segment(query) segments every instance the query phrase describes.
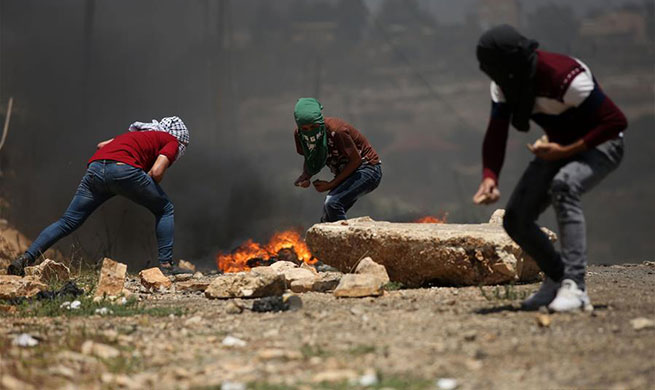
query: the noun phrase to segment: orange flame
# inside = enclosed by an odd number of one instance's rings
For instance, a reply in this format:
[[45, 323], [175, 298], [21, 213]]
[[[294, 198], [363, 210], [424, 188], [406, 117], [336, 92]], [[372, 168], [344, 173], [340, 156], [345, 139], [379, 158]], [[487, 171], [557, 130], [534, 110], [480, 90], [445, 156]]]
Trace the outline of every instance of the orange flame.
[[299, 260], [312, 265], [318, 261], [314, 258], [306, 244], [297, 231], [293, 230], [288, 230], [275, 233], [270, 239], [268, 244], [264, 245], [254, 242], [250, 239], [246, 241], [231, 253], [219, 253], [217, 256], [217, 264], [219, 269], [225, 273], [247, 271], [251, 268], [247, 263], [249, 259], [258, 258], [266, 261], [272, 257], [277, 257], [279, 251], [283, 249], [292, 248]]
[[434, 216], [426, 216], [419, 218], [413, 222], [417, 223], [436, 223], [441, 224], [446, 223], [447, 217], [447, 213], [443, 212], [440, 217]]

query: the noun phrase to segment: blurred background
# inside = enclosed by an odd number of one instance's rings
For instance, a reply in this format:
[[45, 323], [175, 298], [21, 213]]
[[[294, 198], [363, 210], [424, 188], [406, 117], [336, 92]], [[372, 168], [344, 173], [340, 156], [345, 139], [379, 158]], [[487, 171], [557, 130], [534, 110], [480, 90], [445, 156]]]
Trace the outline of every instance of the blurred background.
[[[64, 212], [98, 142], [126, 131], [129, 124], [178, 114], [192, 132], [186, 155], [174, 164], [161, 184], [176, 206], [176, 237], [175, 256], [210, 266], [217, 252], [230, 250], [248, 238], [265, 241], [273, 232], [293, 227], [304, 229], [319, 221], [324, 194], [291, 185], [301, 171], [302, 159], [294, 150], [292, 109], [298, 97], [316, 96], [324, 105], [324, 115], [341, 117], [359, 129], [379, 152], [385, 173], [380, 188], [355, 204], [348, 217], [368, 215], [378, 220], [411, 221], [422, 216], [447, 214], [448, 223], [485, 223], [496, 208], [502, 208], [531, 156], [525, 145], [543, 134], [535, 124], [527, 135], [512, 130], [500, 183], [502, 198], [496, 206], [473, 206], [471, 199], [481, 179], [481, 145], [490, 110], [489, 81], [478, 69], [474, 52], [479, 34], [493, 25], [507, 22], [541, 43], [541, 49], [573, 55], [588, 64], [607, 93], [627, 115], [626, 154], [621, 167], [584, 198], [590, 263], [620, 263], [652, 259], [655, 248], [655, 174], [653, 133], [655, 118], [654, 2], [645, 0], [339, 0], [59, 0], [0, 0], [0, 119], [4, 120], [8, 98], [15, 98], [7, 143], [0, 152], [0, 197], [5, 198], [0, 214], [32, 238]], [[157, 261], [153, 218], [147, 210], [117, 197], [106, 203], [76, 232], [56, 246], [64, 253], [94, 261], [106, 255], [137, 268]], [[539, 222], [556, 230], [551, 208]], [[320, 176], [330, 179], [327, 168]]]

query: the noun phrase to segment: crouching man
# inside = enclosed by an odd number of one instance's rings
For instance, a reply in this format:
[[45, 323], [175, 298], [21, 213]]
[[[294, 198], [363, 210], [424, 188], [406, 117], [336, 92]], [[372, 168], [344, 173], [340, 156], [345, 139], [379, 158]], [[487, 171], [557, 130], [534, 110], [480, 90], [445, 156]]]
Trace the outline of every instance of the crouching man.
[[[508, 202], [504, 219], [504, 228], [512, 239], [536, 261], [546, 277], [540, 289], [522, 304], [527, 310], [547, 306], [554, 311], [569, 311], [592, 308], [585, 285], [587, 242], [581, 197], [601, 181], [619, 165], [623, 155], [623, 131], [628, 126], [625, 116], [599, 86], [587, 65], [574, 58], [559, 54], [538, 50], [538, 43], [524, 37], [511, 27], [505, 25], [493, 28], [482, 35], [477, 46], [477, 55], [481, 70], [492, 79], [491, 88], [492, 110], [483, 145], [483, 179], [473, 199], [475, 203], [490, 204], [499, 199], [498, 178], [503, 162], [510, 123], [519, 131], [528, 132], [530, 119], [541, 126], [549, 139], [529, 147], [535, 157], [525, 170]], [[536, 223], [539, 216], [549, 205], [553, 206], [558, 224], [561, 248], [559, 253]]]
[[304, 156], [303, 172], [293, 184], [303, 188], [309, 187], [311, 177], [319, 172], [326, 164], [335, 176], [331, 181], [314, 180], [313, 185], [318, 192], [328, 192], [324, 204], [321, 222], [332, 222], [346, 219], [346, 213], [360, 197], [374, 190], [379, 185], [382, 175], [381, 162], [376, 152], [365, 137], [355, 128], [343, 120], [333, 117], [323, 118], [322, 106], [315, 98], [300, 98], [295, 106], [294, 115], [297, 126], [294, 135], [297, 153]]
[[172, 256], [174, 237], [174, 206], [159, 184], [170, 165], [183, 154], [189, 142], [189, 132], [182, 120], [174, 116], [150, 123], [136, 122], [131, 125], [128, 132], [98, 144], [96, 153], [89, 159], [87, 170], [68, 208], [60, 219], [43, 230], [25, 253], [11, 263], [8, 269], [9, 274], [24, 275], [24, 268], [34, 263], [40, 255], [59, 240], [75, 230], [104, 202], [116, 195], [121, 195], [149, 209], [155, 215], [155, 228], [158, 246], [159, 267], [166, 274], [190, 272], [173, 265]]

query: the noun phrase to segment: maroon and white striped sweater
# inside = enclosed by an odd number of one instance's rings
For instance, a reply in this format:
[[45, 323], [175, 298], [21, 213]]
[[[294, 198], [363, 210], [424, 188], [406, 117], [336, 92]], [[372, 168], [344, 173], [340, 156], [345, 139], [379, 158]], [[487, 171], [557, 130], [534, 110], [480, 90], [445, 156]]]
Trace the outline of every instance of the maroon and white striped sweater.
[[[534, 78], [536, 98], [531, 117], [533, 121], [543, 128], [550, 141], [565, 145], [583, 139], [587, 147], [591, 148], [617, 136], [627, 127], [627, 120], [621, 111], [602, 90], [585, 64], [578, 60], [564, 55], [537, 50], [538, 58], [536, 73]], [[483, 178], [489, 177], [497, 181], [504, 161], [508, 132], [512, 114], [499, 86], [492, 81], [491, 86], [492, 110], [483, 145]]]

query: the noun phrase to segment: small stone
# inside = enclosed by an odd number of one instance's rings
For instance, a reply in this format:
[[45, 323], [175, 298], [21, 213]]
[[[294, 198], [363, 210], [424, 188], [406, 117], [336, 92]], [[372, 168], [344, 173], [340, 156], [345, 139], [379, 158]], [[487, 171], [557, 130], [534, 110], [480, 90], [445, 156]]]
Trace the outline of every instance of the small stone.
[[196, 272], [193, 274], [193, 278], [196, 279], [204, 278], [202, 277], [204, 276], [202, 272]]
[[319, 292], [325, 292], [332, 291], [338, 286], [343, 274], [339, 272], [321, 272], [318, 279], [315, 280], [312, 287], [312, 291]]
[[193, 272], [196, 272], [196, 266], [192, 263], [188, 261], [184, 260], [179, 260], [178, 266], [181, 268], [189, 270]]
[[292, 262], [288, 261], [277, 261], [269, 267], [277, 272], [283, 272], [292, 269], [298, 268], [298, 265]]
[[222, 341], [221, 344], [225, 346], [232, 347], [244, 347], [248, 344], [245, 341], [235, 337], [227, 335]]
[[117, 262], [109, 258], [104, 258], [102, 264], [99, 281], [94, 295], [96, 297], [111, 296], [115, 296], [119, 295], [123, 292], [125, 283], [127, 269], [127, 265], [122, 263]]
[[464, 333], [464, 340], [469, 341], [474, 341], [477, 337], [477, 332], [473, 330], [472, 330]]
[[194, 316], [186, 320], [184, 324], [186, 325], [184, 326], [189, 326], [196, 325], [202, 323], [203, 320], [202, 317], [198, 316]]
[[191, 280], [182, 282], [176, 283], [176, 291], [189, 291], [193, 292], [198, 291], [205, 291], [210, 283], [207, 281]]
[[111, 346], [104, 344], [95, 342], [91, 340], [87, 340], [82, 344], [81, 349], [81, 353], [85, 355], [94, 356], [105, 360], [119, 357], [120, 355], [119, 350]]
[[282, 272], [285, 278], [287, 285], [293, 292], [300, 293], [304, 292], [311, 291], [314, 283], [317, 278], [317, 274], [314, 273], [307, 269], [301, 268], [293, 268], [285, 270]]
[[358, 377], [357, 373], [353, 370], [347, 369], [342, 369], [340, 370], [329, 370], [318, 373], [313, 376], [312, 382], [317, 383], [328, 382], [328, 383], [348, 381], [352, 381], [357, 379]]
[[228, 314], [240, 314], [243, 312], [244, 308], [243, 306], [233, 301], [231, 301], [226, 304], [225, 311]]
[[283, 302], [287, 304], [289, 306], [289, 310], [294, 311], [299, 310], [303, 307], [303, 303], [301, 298], [297, 295], [293, 294], [285, 294], [283, 297]]
[[35, 388], [29, 384], [19, 380], [9, 375], [3, 375], [0, 379], [0, 384], [2, 389], [11, 390], [32, 390]]
[[378, 277], [383, 285], [390, 281], [388, 274], [385, 267], [373, 261], [372, 257], [364, 257], [358, 264], [354, 272], [356, 274], [368, 274], [373, 275]]
[[47, 289], [47, 285], [32, 277], [23, 277], [12, 275], [0, 275], [0, 299], [10, 299], [22, 297], [31, 297], [35, 295], [39, 292]]
[[368, 387], [377, 385], [379, 382], [378, 376], [377, 376], [376, 372], [372, 370], [369, 370], [363, 374], [359, 379], [359, 385], [361, 386]]
[[221, 385], [221, 390], [246, 390], [246, 384], [240, 382], [224, 381]]
[[18, 335], [12, 342], [13, 345], [21, 347], [33, 347], [39, 344], [39, 341], [33, 337], [29, 334], [25, 333], [21, 333], [23, 334]]
[[191, 274], [176, 274], [178, 275], [173, 275], [173, 280], [174, 282], [178, 282], [187, 281], [193, 278], [193, 275]]
[[638, 318], [632, 319], [630, 322], [634, 330], [640, 330], [644, 329], [655, 328], [655, 321], [646, 318], [640, 317]]
[[265, 349], [258, 351], [257, 356], [260, 360], [299, 360], [303, 359], [303, 355], [298, 351], [292, 351], [281, 349]]
[[436, 385], [437, 389], [442, 390], [452, 390], [457, 388], [458, 387], [458, 383], [456, 379], [450, 378], [441, 378], [436, 381]]
[[154, 267], [138, 272], [141, 279], [141, 283], [144, 287], [152, 289], [159, 290], [166, 289], [172, 286], [172, 282], [164, 275], [158, 267]]
[[382, 283], [378, 276], [367, 274], [345, 274], [342, 278], [338, 286], [334, 291], [334, 295], [337, 297], [356, 297], [379, 296], [383, 294]]
[[25, 267], [25, 276], [31, 276], [42, 282], [47, 283], [59, 281], [63, 282], [70, 280], [70, 271], [68, 267], [62, 263], [56, 262], [50, 259], [46, 259], [36, 266]]
[[552, 322], [552, 319], [550, 315], [546, 314], [541, 314], [541, 313], [536, 315], [536, 319], [537, 323], [540, 327], [549, 327]]
[[285, 278], [283, 274], [278, 274], [273, 270], [269, 270], [270, 267], [255, 267], [249, 273], [242, 272], [234, 274], [229, 274], [218, 277], [212, 281], [205, 291], [206, 298], [220, 298], [224, 299], [231, 298], [254, 298], [270, 296], [282, 296], [285, 290]]
[[505, 209], [498, 209], [493, 212], [493, 213], [490, 218], [488, 223], [491, 224], [502, 226], [505, 213]]

